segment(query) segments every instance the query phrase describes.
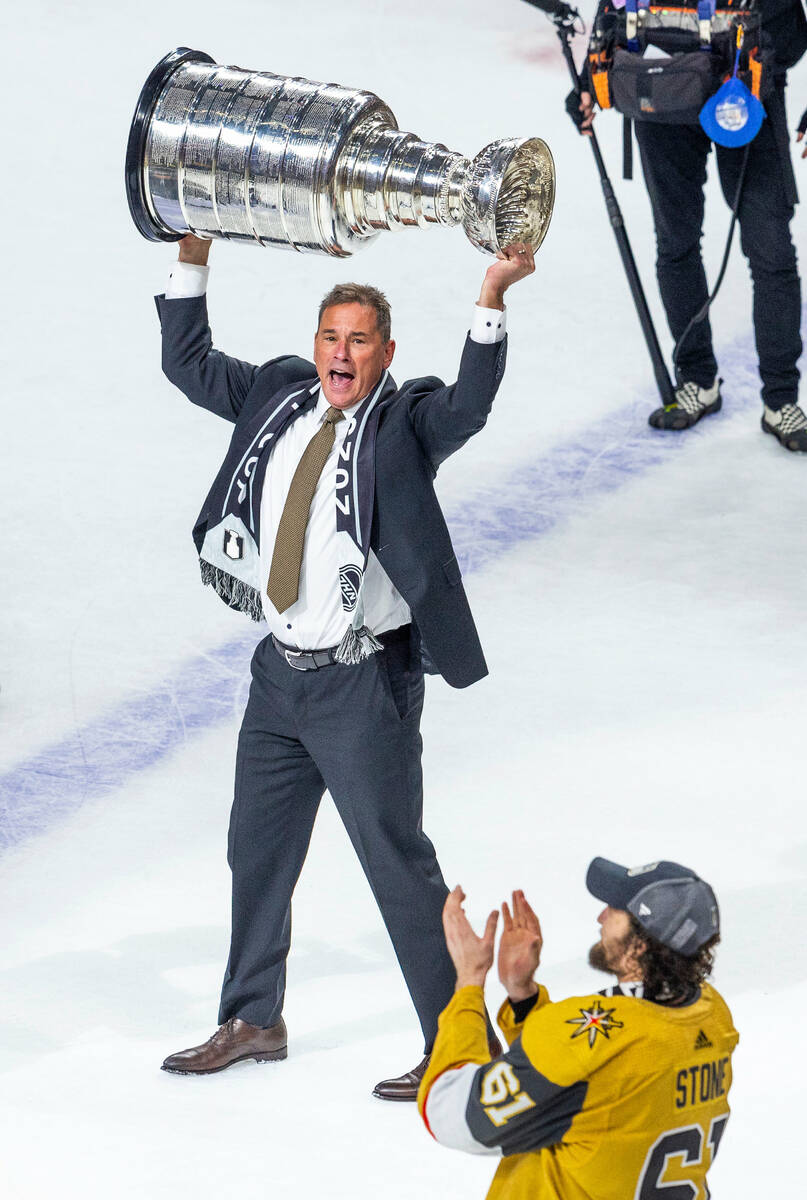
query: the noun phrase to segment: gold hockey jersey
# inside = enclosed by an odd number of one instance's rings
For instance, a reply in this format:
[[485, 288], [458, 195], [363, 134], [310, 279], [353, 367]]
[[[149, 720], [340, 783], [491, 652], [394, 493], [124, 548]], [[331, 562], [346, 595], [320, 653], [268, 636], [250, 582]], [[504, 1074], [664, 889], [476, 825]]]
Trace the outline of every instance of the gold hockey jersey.
[[429, 1131], [440, 1143], [470, 1152], [502, 1155], [487, 1200], [708, 1200], [707, 1171], [717, 1152], [728, 1119], [732, 1053], [738, 1040], [727, 1005], [715, 989], [706, 984], [692, 1003], [676, 1008], [645, 1000], [618, 986], [604, 992], [551, 1003], [544, 987], [522, 1025], [517, 1022], [509, 1001], [503, 1005], [498, 1018], [509, 1044], [508, 1052], [491, 1062], [488, 1054], [483, 989], [470, 987], [459, 990], [443, 1012], [431, 1062], [418, 1094], [419, 1109]]

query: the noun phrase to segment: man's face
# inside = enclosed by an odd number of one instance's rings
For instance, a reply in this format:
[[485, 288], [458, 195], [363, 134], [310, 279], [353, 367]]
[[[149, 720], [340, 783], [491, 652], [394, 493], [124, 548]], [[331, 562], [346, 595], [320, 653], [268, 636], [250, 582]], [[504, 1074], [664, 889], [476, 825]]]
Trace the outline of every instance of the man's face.
[[621, 979], [639, 980], [640, 976], [636, 955], [637, 949], [641, 951], [641, 945], [637, 946], [636, 939], [631, 929], [630, 917], [627, 911], [617, 909], [607, 906], [599, 915], [597, 919], [601, 928], [600, 940], [591, 947], [589, 954], [589, 965], [596, 969], [615, 974]]
[[371, 307], [354, 302], [330, 306], [324, 310], [314, 341], [314, 360], [325, 397], [331, 405], [339, 409], [350, 407], [368, 394], [392, 360], [395, 348], [394, 340], [384, 343], [378, 330], [375, 310]]

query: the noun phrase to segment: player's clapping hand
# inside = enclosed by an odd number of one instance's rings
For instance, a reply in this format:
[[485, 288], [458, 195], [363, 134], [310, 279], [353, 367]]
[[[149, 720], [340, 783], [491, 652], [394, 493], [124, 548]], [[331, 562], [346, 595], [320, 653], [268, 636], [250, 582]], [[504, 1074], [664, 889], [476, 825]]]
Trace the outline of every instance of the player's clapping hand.
[[511, 1000], [522, 1000], [535, 994], [538, 989], [533, 976], [539, 964], [542, 945], [541, 927], [538, 918], [525, 898], [523, 891], [518, 890], [512, 893], [512, 913], [506, 902], [502, 906], [503, 928], [498, 957], [498, 971], [500, 980]]
[[448, 949], [457, 973], [457, 988], [468, 986], [483, 986], [494, 957], [495, 934], [499, 913], [495, 910], [489, 914], [482, 937], [478, 937], [471, 926], [462, 907], [466, 895], [458, 884], [447, 898], [443, 910], [443, 925]]

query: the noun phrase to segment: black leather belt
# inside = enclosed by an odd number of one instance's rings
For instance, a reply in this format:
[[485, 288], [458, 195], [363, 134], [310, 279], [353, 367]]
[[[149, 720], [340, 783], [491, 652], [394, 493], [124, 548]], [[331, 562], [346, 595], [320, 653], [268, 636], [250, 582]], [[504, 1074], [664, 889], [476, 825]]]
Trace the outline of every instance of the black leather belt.
[[[271, 642], [280, 657], [284, 659], [291, 668], [300, 671], [316, 670], [335, 663], [338, 646], [312, 651], [302, 651], [294, 647], [288, 646], [271, 634]], [[396, 643], [408, 641], [410, 637], [410, 624], [382, 633], [378, 638], [385, 648]]]
[[320, 650], [303, 651], [287, 646], [281, 642], [272, 634], [271, 641], [278, 654], [294, 669], [300, 671], [315, 670], [333, 664], [336, 660], [335, 656], [338, 646]]

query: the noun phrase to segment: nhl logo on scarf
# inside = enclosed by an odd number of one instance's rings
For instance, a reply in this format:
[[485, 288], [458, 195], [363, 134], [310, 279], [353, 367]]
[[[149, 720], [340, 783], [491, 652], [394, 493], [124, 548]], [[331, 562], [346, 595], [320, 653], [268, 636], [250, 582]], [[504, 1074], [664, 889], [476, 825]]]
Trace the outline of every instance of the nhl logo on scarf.
[[232, 530], [225, 530], [223, 549], [226, 556], [234, 560], [239, 560], [243, 558], [244, 550], [244, 537]]
[[350, 612], [355, 608], [363, 575], [362, 569], [355, 565], [347, 565], [340, 568], [339, 577], [343, 607], [346, 612]]

